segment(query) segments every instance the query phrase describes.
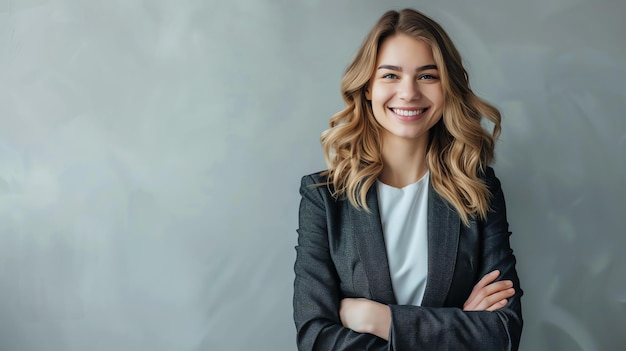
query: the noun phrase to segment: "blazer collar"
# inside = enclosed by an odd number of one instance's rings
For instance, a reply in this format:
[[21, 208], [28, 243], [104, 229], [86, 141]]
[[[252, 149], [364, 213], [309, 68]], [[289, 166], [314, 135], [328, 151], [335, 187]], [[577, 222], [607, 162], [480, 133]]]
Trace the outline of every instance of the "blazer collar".
[[[460, 218], [456, 212], [430, 185], [428, 198], [428, 275], [422, 306], [442, 306], [446, 298], [454, 272], [457, 253], [460, 225]], [[382, 303], [391, 304], [397, 304], [393, 290], [382, 229], [376, 186], [374, 184], [368, 191], [366, 202], [370, 210], [369, 213], [363, 210], [356, 210], [350, 204], [352, 229], [361, 261], [363, 265], [373, 299]]]
[[428, 207], [428, 273], [427, 282], [424, 295], [422, 302], [422, 306], [427, 306], [438, 307], [443, 305], [448, 294], [455, 268], [459, 241], [460, 227], [460, 218], [458, 214], [447, 201], [442, 198], [430, 184], [429, 192]]
[[397, 304], [392, 286], [381, 221], [376, 186], [376, 182], [368, 191], [366, 202], [370, 211], [369, 213], [364, 210], [357, 210], [350, 206], [353, 217], [351, 221], [353, 232], [359, 254], [368, 282], [372, 299], [387, 304]]

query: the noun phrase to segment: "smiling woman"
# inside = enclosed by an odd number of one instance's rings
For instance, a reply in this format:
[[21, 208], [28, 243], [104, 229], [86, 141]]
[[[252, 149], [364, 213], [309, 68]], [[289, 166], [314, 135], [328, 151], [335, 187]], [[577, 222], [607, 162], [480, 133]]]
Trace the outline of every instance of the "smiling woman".
[[[330, 127], [321, 137], [328, 166], [328, 170], [303, 177], [302, 181], [294, 291], [294, 316], [299, 350], [517, 350], [522, 328], [521, 291], [510, 244], [504, 199], [499, 180], [489, 166], [493, 158], [495, 140], [500, 130], [500, 114], [495, 108], [480, 99], [472, 92], [458, 53], [442, 27], [416, 10], [388, 11], [372, 29], [343, 77], [342, 90], [347, 107], [331, 118]], [[480, 125], [484, 116], [495, 125], [490, 133]]]
[[[389, 143], [395, 140], [400, 143], [407, 143], [425, 152], [428, 140], [428, 131], [441, 119], [444, 99], [438, 72], [430, 47], [425, 42], [417, 40], [405, 34], [397, 34], [384, 41], [380, 47], [377, 62], [377, 69], [369, 83], [365, 93], [366, 98], [371, 102], [373, 113], [376, 120], [383, 128], [382, 142]], [[400, 188], [403, 184], [394, 184]]]

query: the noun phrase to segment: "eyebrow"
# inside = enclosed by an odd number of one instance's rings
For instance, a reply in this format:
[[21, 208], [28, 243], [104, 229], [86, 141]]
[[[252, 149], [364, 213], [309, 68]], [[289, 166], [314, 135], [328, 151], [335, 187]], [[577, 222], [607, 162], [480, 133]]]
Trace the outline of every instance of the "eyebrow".
[[[381, 65], [377, 68], [380, 70], [381, 69], [387, 69], [402, 72], [402, 68], [398, 66], [392, 65]], [[430, 65], [425, 65], [417, 68], [416, 71], [417, 72], [434, 69], [437, 70], [437, 66], [432, 64], [428, 64]]]

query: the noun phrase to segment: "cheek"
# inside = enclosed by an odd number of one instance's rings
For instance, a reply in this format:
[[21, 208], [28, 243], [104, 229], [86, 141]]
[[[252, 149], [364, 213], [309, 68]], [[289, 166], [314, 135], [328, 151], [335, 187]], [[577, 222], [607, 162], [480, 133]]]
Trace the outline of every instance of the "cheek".
[[431, 127], [437, 124], [443, 117], [442, 113], [440, 113], [433, 119]]
[[444, 104], [445, 96], [444, 91], [443, 93], [443, 89], [441, 86], [437, 89], [436, 94], [438, 101], [438, 103], [442, 105]]
[[376, 89], [372, 91], [372, 97], [371, 101], [373, 105], [376, 109], [376, 107], [382, 108], [387, 103], [390, 98], [390, 93], [384, 89]]
[[438, 86], [433, 86], [423, 93], [428, 97], [430, 101], [436, 104], [443, 104], [444, 96], [444, 95], [442, 87]]

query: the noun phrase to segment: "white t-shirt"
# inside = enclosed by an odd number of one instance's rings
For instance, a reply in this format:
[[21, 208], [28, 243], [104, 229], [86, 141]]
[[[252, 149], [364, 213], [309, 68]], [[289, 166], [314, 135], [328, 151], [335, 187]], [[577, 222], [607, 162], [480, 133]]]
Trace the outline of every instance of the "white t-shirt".
[[428, 250], [427, 223], [428, 205], [429, 171], [419, 180], [402, 188], [396, 188], [377, 181], [377, 191], [384, 238], [392, 284], [398, 305], [421, 305], [425, 289], [428, 270]]

